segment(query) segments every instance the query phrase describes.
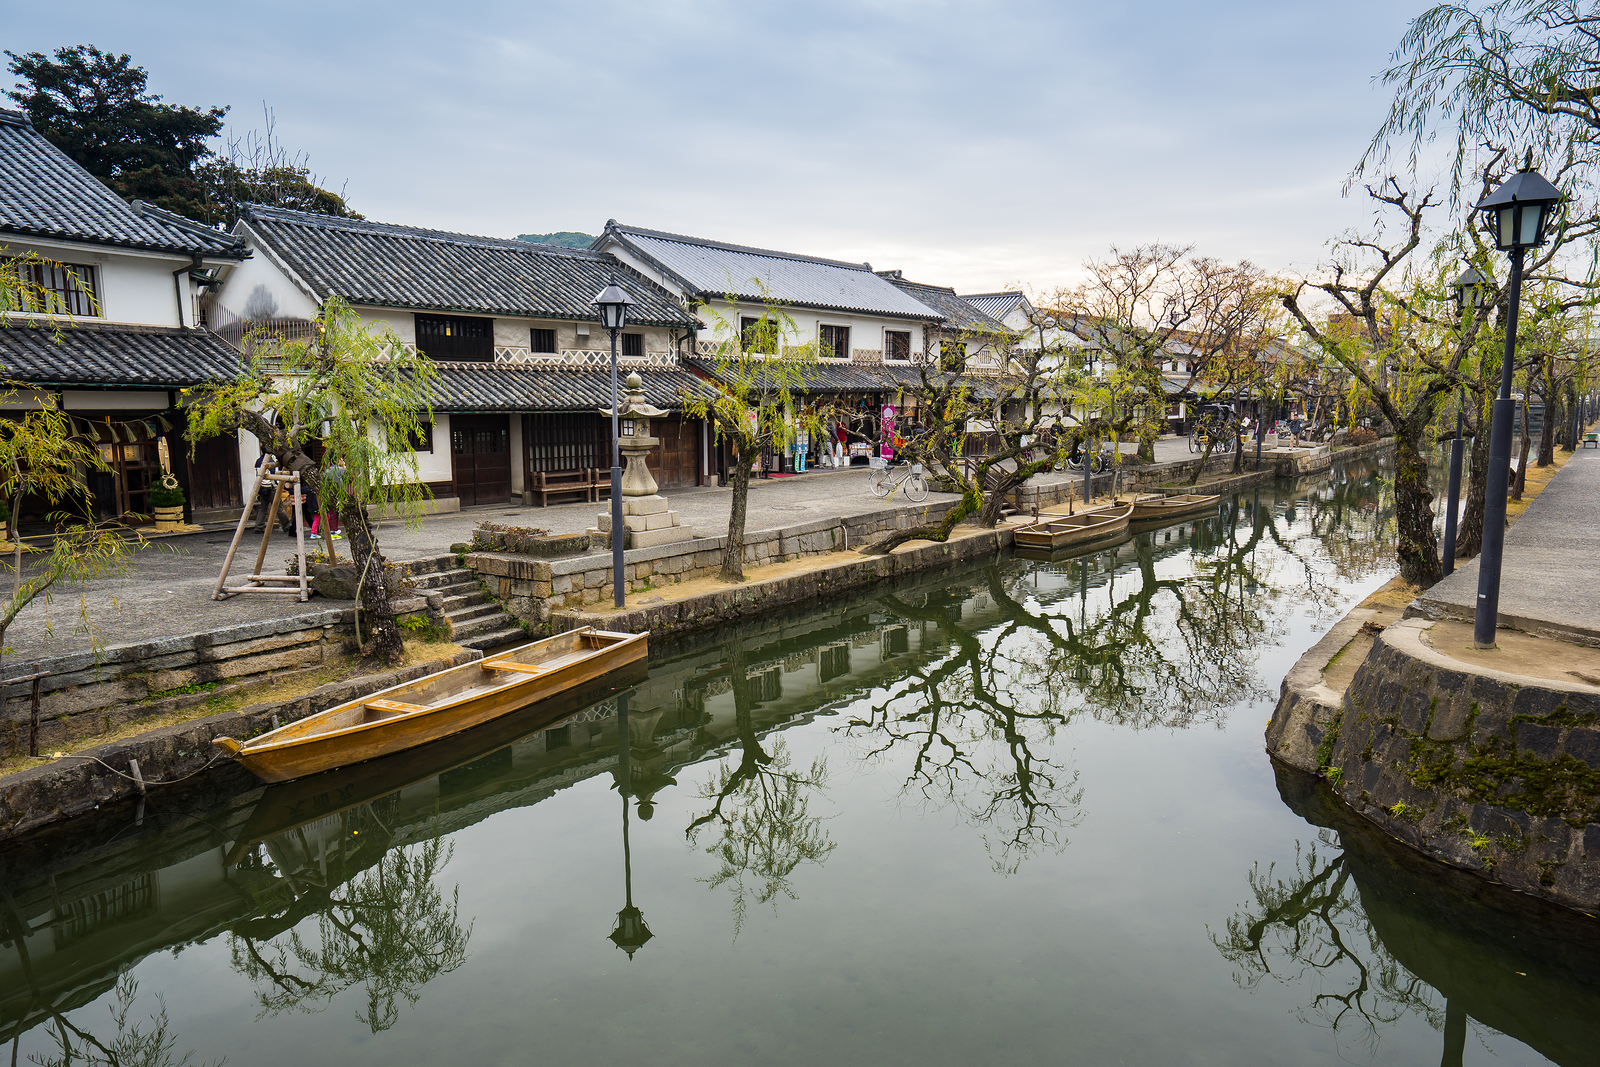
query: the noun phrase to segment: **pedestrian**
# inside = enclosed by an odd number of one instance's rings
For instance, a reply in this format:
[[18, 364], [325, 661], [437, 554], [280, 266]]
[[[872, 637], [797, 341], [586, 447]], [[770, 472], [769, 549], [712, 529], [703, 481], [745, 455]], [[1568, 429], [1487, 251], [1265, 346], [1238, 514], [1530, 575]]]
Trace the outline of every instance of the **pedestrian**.
[[[274, 482], [263, 481], [258, 494], [256, 519], [251, 531], [258, 533], [264, 532], [266, 523], [271, 521], [270, 511], [276, 487]], [[255, 468], [259, 476], [264, 464], [270, 463], [275, 466], [275, 457], [264, 452], [256, 461]]]
[[1289, 427], [1293, 443], [1293, 447], [1297, 448], [1301, 447], [1301, 436], [1303, 428], [1303, 421], [1302, 414], [1297, 411], [1292, 413], [1289, 422]]

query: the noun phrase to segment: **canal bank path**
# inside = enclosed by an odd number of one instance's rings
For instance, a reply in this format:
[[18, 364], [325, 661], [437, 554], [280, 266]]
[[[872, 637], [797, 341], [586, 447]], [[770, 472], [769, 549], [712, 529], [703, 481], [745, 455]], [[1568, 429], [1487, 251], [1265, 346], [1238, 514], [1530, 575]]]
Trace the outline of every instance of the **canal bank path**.
[[[288, 596], [236, 596], [222, 602], [210, 599], [232, 535], [232, 528], [210, 528], [201, 533], [157, 539], [137, 555], [129, 574], [57, 589], [51, 602], [36, 602], [20, 614], [5, 634], [5, 668], [27, 660], [131, 643], [325, 611], [340, 604], [316, 596], [304, 604]], [[816, 469], [800, 475], [752, 480], [748, 506], [746, 532], [780, 529], [822, 519], [854, 518], [904, 506], [905, 500], [882, 501], [868, 492], [866, 467], [837, 470]], [[547, 529], [552, 534], [576, 534], [594, 526], [606, 502], [559, 503], [553, 506], [491, 505], [425, 517], [417, 527], [393, 519], [380, 523], [379, 543], [387, 559], [398, 562], [447, 554], [452, 544], [468, 542], [480, 522]], [[706, 486], [663, 490], [683, 524], [694, 527], [700, 536], [721, 536], [726, 532], [733, 492], [727, 487]], [[1158, 464], [1191, 459], [1186, 438], [1165, 438], [1155, 443]], [[265, 564], [268, 572], [278, 572], [293, 553], [293, 539], [275, 534]], [[235, 582], [252, 561], [258, 541], [247, 537], [234, 563]], [[1033, 484], [1048, 484], [1082, 478], [1062, 471], [1035, 477]], [[956, 499], [951, 494], [929, 493], [927, 504]]]
[[[1499, 625], [1532, 632], [1571, 635], [1590, 643], [1600, 642], [1600, 595], [1594, 579], [1600, 572], [1600, 449], [1579, 448], [1506, 533], [1499, 603]], [[1460, 563], [1455, 571], [1418, 598], [1416, 611], [1430, 616], [1468, 621], [1474, 617], [1479, 577], [1479, 559]]]

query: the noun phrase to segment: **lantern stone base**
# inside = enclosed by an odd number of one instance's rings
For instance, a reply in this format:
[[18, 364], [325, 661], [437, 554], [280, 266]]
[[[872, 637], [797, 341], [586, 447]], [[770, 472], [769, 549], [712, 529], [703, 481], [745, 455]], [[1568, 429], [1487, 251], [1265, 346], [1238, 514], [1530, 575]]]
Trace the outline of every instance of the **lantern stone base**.
[[[659, 495], [623, 497], [623, 522], [625, 533], [624, 546], [631, 548], [655, 547], [694, 539], [696, 535], [692, 527], [681, 525], [677, 512], [671, 510], [667, 501]], [[597, 526], [587, 531], [596, 542], [609, 545], [612, 521], [609, 511], [597, 515]]]

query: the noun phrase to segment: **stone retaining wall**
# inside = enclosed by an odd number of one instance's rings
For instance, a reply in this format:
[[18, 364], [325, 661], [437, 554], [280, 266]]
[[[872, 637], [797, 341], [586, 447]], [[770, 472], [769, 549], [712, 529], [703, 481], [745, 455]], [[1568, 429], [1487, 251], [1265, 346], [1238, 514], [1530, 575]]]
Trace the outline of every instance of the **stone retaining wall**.
[[155, 790], [221, 762], [211, 740], [220, 735], [242, 740], [378, 690], [481, 658], [482, 652], [467, 649], [440, 660], [321, 686], [304, 696], [289, 701], [261, 703], [139, 735], [129, 740], [98, 746], [0, 778], [0, 841], [138, 794], [138, 787], [129, 775], [129, 760], [137, 759], [149, 789]]
[[866, 556], [806, 573], [758, 581], [674, 602], [641, 606], [621, 612], [554, 611], [548, 621], [554, 633], [586, 626], [632, 633], [648, 632], [654, 637], [706, 629], [821, 598], [830, 598], [889, 579], [922, 571], [949, 568], [969, 560], [991, 558], [1012, 543], [1012, 529], [1004, 526], [943, 543], [919, 544], [883, 555]]
[[[549, 628], [552, 615], [612, 600], [612, 561], [609, 553], [562, 559], [542, 559], [516, 555], [483, 552], [467, 554], [465, 565], [474, 570], [511, 613], [531, 625]], [[887, 509], [862, 516], [816, 520], [781, 529], [747, 533], [744, 548], [745, 567], [756, 567], [858, 547], [884, 533], [939, 521], [959, 502], [951, 500], [924, 505]], [[721, 535], [624, 552], [626, 592], [631, 593], [717, 574], [727, 537]]]
[[1306, 743], [1314, 739], [1314, 768], [1353, 809], [1397, 838], [1438, 859], [1516, 889], [1582, 910], [1600, 908], [1600, 687], [1506, 674], [1486, 669], [1468, 670], [1429, 647], [1421, 637], [1431, 622], [1405, 619], [1379, 634], [1344, 695], [1337, 716], [1327, 716], [1326, 700], [1292, 673], [1269, 729], [1269, 750], [1304, 764]]

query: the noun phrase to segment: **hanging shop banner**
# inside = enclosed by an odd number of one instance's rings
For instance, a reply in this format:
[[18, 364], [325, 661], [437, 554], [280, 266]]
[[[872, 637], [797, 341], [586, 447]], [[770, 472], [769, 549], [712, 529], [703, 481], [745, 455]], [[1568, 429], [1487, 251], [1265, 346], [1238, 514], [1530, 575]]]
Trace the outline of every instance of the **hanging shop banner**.
[[880, 418], [880, 456], [888, 458], [894, 455], [895, 409], [891, 403], [885, 403], [881, 409]]

